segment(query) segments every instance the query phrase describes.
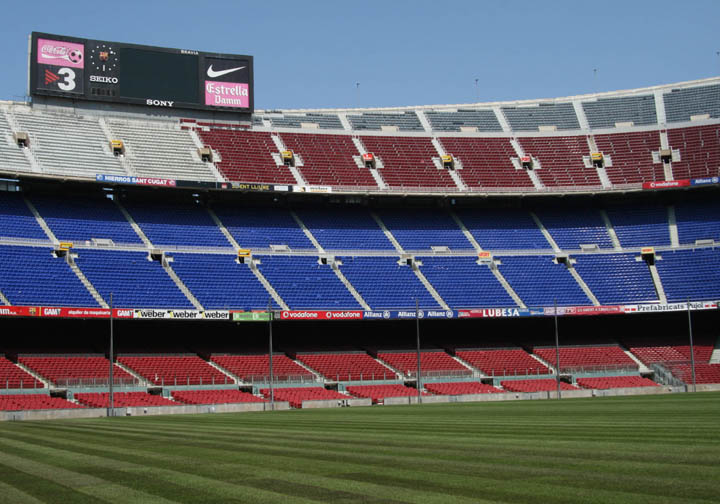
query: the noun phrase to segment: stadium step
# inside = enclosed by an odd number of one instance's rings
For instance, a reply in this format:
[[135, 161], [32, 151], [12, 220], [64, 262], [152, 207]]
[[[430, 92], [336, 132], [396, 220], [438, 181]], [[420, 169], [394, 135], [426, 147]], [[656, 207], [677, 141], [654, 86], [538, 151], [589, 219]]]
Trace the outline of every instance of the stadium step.
[[504, 133], [509, 133], [513, 132], [507, 119], [502, 111], [500, 106], [496, 106], [492, 108], [492, 109], [495, 114], [496, 118], [501, 126]]
[[109, 306], [108, 304], [102, 297], [91, 282], [87, 278], [74, 261], [75, 260], [68, 260], [67, 262], [72, 271], [74, 272], [77, 277], [100, 306], [107, 309]]
[[32, 376], [37, 380], [41, 382], [45, 388], [50, 388], [52, 384], [49, 380], [38, 374], [33, 370], [29, 368], [23, 364], [17, 361], [16, 365], [21, 369]]
[[463, 366], [467, 368], [473, 372], [473, 378], [485, 377], [486, 375], [480, 370], [476, 368], [462, 359], [456, 356], [452, 355], [450, 355], [451, 358]]
[[275, 302], [278, 305], [284, 310], [289, 310], [289, 307], [280, 296], [274, 288], [265, 277], [253, 261], [249, 266], [252, 272], [265, 289]]
[[580, 275], [570, 262], [568, 261], [567, 265], [567, 269], [576, 281], [585, 294], [590, 299], [594, 306], [600, 306], [600, 302]]
[[720, 363], [720, 336], [718, 336], [709, 362], [712, 364], [715, 364]]
[[502, 274], [497, 267], [493, 267], [495, 268], [490, 268], [490, 270], [498, 281], [503, 287], [508, 294], [515, 302], [519, 307], [523, 308], [527, 308], [526, 304], [522, 300]]
[[371, 212], [372, 217], [381, 229], [385, 235], [395, 248], [397, 252], [403, 254], [404, 250], [400, 244], [388, 229], [380, 218], [375, 212]]
[[[598, 166], [596, 168], [597, 174], [604, 189], [612, 189], [612, 183], [607, 173], [605, 166], [612, 166], [610, 156], [604, 156], [604, 163], [602, 167]], [[599, 152], [594, 136], [588, 134], [587, 141], [590, 153], [594, 153]], [[588, 161], [591, 163], [591, 160]]]
[[529, 212], [531, 217], [555, 252], [561, 252], [561, 250], [547, 229], [540, 220], [538, 216], [533, 212]]
[[344, 130], [348, 131], [352, 131], [352, 127], [347, 118], [347, 115], [344, 113], [338, 113], [338, 117], [342, 125]]
[[118, 208], [124, 216], [131, 226], [132, 228], [145, 245], [150, 249], [152, 249], [153, 245], [137, 223], [127, 210], [120, 204], [120, 202], [115, 199], [113, 200]]
[[419, 267], [414, 267], [413, 270], [416, 276], [421, 282], [432, 296], [437, 303], [441, 306], [443, 310], [448, 311], [452, 309], [445, 302], [439, 294], [432, 285], [422, 273]]
[[627, 356], [639, 365], [639, 371], [642, 373], [646, 373], [651, 371], [650, 369], [631, 352], [620, 345], [620, 347]]
[[581, 130], [589, 130], [591, 129], [584, 110], [582, 106], [581, 100], [577, 99], [572, 101], [572, 104], [580, 126]]
[[[34, 155], [34, 154], [31, 148], [22, 148], [22, 153], [28, 162], [30, 166], [31, 171], [37, 173], [42, 173], [42, 169]], [[23, 130], [17, 122], [10, 110], [4, 109], [1, 111], [3, 112], [7, 122], [13, 132], [19, 132]], [[31, 140], [32, 143], [32, 137]]]
[[[384, 189], [389, 189], [380, 172], [380, 168], [384, 167], [380, 158], [376, 156], [376, 169], [370, 169], [370, 173], [374, 179], [379, 188]], [[355, 159], [359, 169], [366, 169], [362, 157], [367, 151], [360, 138], [356, 137], [351, 138], [359, 153], [357, 157], [353, 156]]]
[[667, 304], [667, 299], [662, 282], [655, 264], [651, 264], [653, 265], [648, 265], [649, 269], [656, 291], [658, 298], [662, 304]]
[[10, 302], [0, 290], [0, 302], [5, 305], [10, 306], [11, 304]]
[[371, 309], [370, 305], [364, 300], [360, 294], [354, 287], [341, 271], [336, 262], [333, 262], [331, 266], [337, 277], [346, 287], [353, 296], [358, 303], [362, 306], [364, 310], [368, 311], [372, 310]]
[[604, 209], [601, 209], [600, 212], [602, 218], [605, 224], [608, 235], [609, 235], [614, 248], [617, 251], [621, 251], [622, 247], [612, 224], [607, 213]]
[[[104, 117], [100, 117], [98, 120], [100, 127], [103, 132], [108, 143], [108, 145], [111, 141], [119, 139], [118, 137], [114, 135], [106, 121]], [[131, 164], [126, 158], [125, 156], [117, 156], [120, 163], [127, 175], [132, 176], [138, 176]]]
[[[674, 177], [672, 169], [672, 161], [664, 162], [663, 163], [664, 176], [666, 181], [670, 181], [674, 180]], [[660, 136], [661, 144], [660, 149], [670, 149], [671, 147], [669, 144], [668, 134], [666, 130], [664, 131], [660, 131]]]
[[[221, 174], [216, 165], [214, 161], [206, 164], [214, 176], [217, 182], [226, 182], [225, 178]], [[200, 138], [195, 129], [189, 129], [188, 132], [191, 139], [197, 148], [201, 149], [205, 147], [205, 145]], [[215, 154], [218, 156], [220, 154]], [[212, 158], [215, 159], [215, 157]]]
[[121, 363], [116, 359], [115, 364], [118, 367], [132, 376], [137, 379], [139, 384], [144, 384], [145, 386], [150, 385], [148, 381], [143, 377], [130, 368]]
[[671, 245], [673, 247], [679, 247], [679, 237], [675, 209], [675, 205], [668, 205], [668, 222], [669, 230]]
[[[530, 170], [526, 170], [522, 167], [518, 168], [525, 171], [532, 181], [535, 188], [541, 190], [546, 188], [538, 176], [536, 170], [541, 168], [539, 160], [533, 157], [533, 161], [534, 169]], [[517, 155], [517, 158], [513, 158], [513, 163], [517, 168], [519, 165], [519, 159], [526, 155], [525, 151], [517, 140], [514, 137], [510, 142]]]
[[[548, 368], [552, 374], [556, 374], [556, 367], [551, 365], [548, 361], [546, 361], [540, 357], [530, 352], [529, 356], [542, 364]], [[562, 361], [560, 364], [562, 365]]]
[[421, 124], [426, 132], [432, 132], [432, 127], [425, 114], [424, 111], [420, 110], [416, 110], [415, 112]]
[[[295, 179], [297, 185], [302, 186], [306, 186], [308, 185], [297, 168], [293, 166], [287, 167]], [[271, 138], [280, 153], [288, 149], [287, 148], [278, 134], [272, 134]], [[301, 167], [302, 163], [299, 159], [299, 154], [295, 152], [296, 159], [296, 163]], [[283, 164], [281, 158], [279, 163]]]
[[305, 235], [311, 242], [314, 245], [318, 252], [323, 253], [325, 252], [321, 244], [317, 240], [312, 233], [306, 226], [304, 223], [295, 212], [291, 210], [290, 213], [292, 217], [301, 229]]
[[206, 208], [211, 218], [228, 241], [237, 251], [242, 248], [237, 242], [232, 235], [213, 210], [209, 208]]
[[44, 219], [39, 213], [33, 204], [26, 198], [24, 198], [25, 203], [30, 210], [39, 225], [43, 230], [48, 238], [55, 244], [59, 244], [59, 241], [49, 227]]
[[213, 367], [231, 379], [232, 379], [235, 384], [239, 384], [243, 381], [237, 376], [216, 363], [211, 360], [205, 360], [211, 367]]
[[196, 309], [200, 310], [204, 310], [204, 307], [202, 305], [182, 281], [179, 277], [174, 271], [170, 265], [168, 261], [162, 260], [162, 266], [163, 268], [173, 281], [180, 290], [185, 296], [193, 305]]

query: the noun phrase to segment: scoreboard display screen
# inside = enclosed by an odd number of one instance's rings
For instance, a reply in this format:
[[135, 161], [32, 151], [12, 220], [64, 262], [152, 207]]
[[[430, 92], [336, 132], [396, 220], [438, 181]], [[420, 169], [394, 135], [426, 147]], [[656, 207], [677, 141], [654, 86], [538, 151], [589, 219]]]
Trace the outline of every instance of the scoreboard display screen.
[[174, 49], [86, 39], [33, 32], [31, 36], [30, 67], [30, 95], [50, 96], [106, 102], [134, 104], [146, 106], [248, 113], [253, 113], [253, 56], [210, 53], [181, 49]]

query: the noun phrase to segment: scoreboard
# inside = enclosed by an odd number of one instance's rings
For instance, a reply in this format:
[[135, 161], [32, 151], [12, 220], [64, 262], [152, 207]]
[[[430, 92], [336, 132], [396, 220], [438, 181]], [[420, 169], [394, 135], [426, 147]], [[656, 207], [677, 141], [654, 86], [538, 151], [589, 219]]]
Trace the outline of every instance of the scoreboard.
[[95, 40], [33, 32], [31, 36], [29, 88], [32, 96], [51, 96], [94, 101], [133, 104], [145, 106], [247, 113], [252, 113], [254, 106], [253, 73], [253, 56], [210, 53], [181, 49], [164, 48]]

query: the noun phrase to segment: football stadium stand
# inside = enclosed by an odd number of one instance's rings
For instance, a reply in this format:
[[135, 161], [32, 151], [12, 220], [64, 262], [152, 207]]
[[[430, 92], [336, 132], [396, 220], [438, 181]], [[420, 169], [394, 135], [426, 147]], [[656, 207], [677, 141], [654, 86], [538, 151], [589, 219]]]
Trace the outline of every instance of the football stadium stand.
[[0, 389], [17, 389], [40, 388], [44, 387], [43, 383], [36, 379], [24, 370], [13, 363], [3, 356], [0, 356]]
[[44, 410], [53, 409], [68, 409], [83, 408], [84, 406], [59, 397], [54, 397], [44, 394], [2, 394], [0, 397], [0, 411]]
[[496, 387], [478, 382], [457, 382], [441, 383], [433, 382], [431, 383], [426, 383], [425, 387], [427, 391], [437, 395], [467, 395], [493, 393], [500, 393], [503, 391]]
[[[535, 379], [533, 380], [507, 380], [500, 382], [504, 390], [511, 392], [524, 392], [528, 393], [537, 392], [542, 392], [557, 391], [557, 382], [553, 379]], [[578, 387], [562, 381], [560, 383], [560, 389], [569, 391], [572, 390], [578, 390]]]
[[[416, 397], [418, 394], [418, 390], [401, 384], [384, 384], [382, 385], [360, 385], [348, 386], [346, 389], [348, 393], [360, 398], [370, 398], [373, 404], [382, 403], [386, 398], [393, 397]], [[430, 395], [423, 392], [422, 395]]]
[[[212, 355], [211, 361], [217, 364], [234, 375], [246, 382], [264, 382], [269, 381], [269, 354], [259, 354], [257, 355]], [[315, 381], [315, 375], [283, 354], [273, 353], [273, 379], [277, 381]]]
[[492, 348], [490, 349], [461, 349], [456, 352], [457, 357], [468, 363], [481, 371], [488, 376], [521, 376], [526, 375], [549, 374], [550, 370], [541, 362], [535, 359], [521, 348]]
[[167, 356], [148, 355], [144, 356], [119, 356], [117, 361], [155, 385], [172, 386], [199, 385], [232, 384], [234, 380], [210, 365], [199, 357], [194, 355], [183, 355]]
[[[18, 357], [18, 362], [22, 364], [40, 376], [58, 386], [84, 386], [88, 387], [107, 386], [109, 381], [109, 361], [105, 357], [81, 355], [73, 356], [32, 356], [28, 355]], [[131, 384], [137, 382], [136, 378], [114, 363], [114, 384]]]
[[607, 376], [603, 377], [593, 377], [577, 378], [577, 385], [583, 388], [590, 389], [603, 389], [626, 388], [649, 387], [655, 387], [659, 385], [648, 378], [637, 376]]
[[[161, 396], [139, 391], [133, 392], [113, 392], [113, 405], [118, 408], [133, 407], [168, 406], [179, 406], [177, 402], [165, 398]], [[109, 393], [104, 392], [102, 393], [78, 393], [74, 394], [74, 399], [80, 404], [92, 408], [105, 408], [109, 407]]]
[[[561, 372], [572, 370], [583, 370], [587, 371], [611, 369], [638, 369], [637, 363], [633, 360], [617, 345], [609, 345], [605, 346], [576, 346], [571, 347], [563, 346], [559, 347]], [[533, 353], [554, 367], [557, 367], [556, 349], [547, 347], [533, 348]]]
[[297, 359], [308, 367], [332, 381], [359, 381], [392, 380], [397, 378], [395, 371], [383, 365], [364, 352], [354, 352], [350, 353], [301, 353], [297, 355]]
[[[473, 371], [459, 362], [443, 351], [434, 351], [424, 350], [420, 352], [421, 360], [421, 372], [423, 376], [471, 376]], [[378, 352], [378, 358], [387, 363], [394, 369], [402, 373], [407, 377], [415, 377], [417, 374], [417, 354], [413, 352]]]

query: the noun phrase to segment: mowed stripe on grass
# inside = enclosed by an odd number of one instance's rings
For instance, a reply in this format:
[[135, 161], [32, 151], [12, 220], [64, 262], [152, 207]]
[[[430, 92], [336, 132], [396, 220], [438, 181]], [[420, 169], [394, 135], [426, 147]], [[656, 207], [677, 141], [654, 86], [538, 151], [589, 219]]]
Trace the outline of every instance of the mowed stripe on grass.
[[489, 502], [544, 503], [610, 502], [675, 503], [716, 502], [720, 501], [720, 440], [716, 434], [720, 393], [518, 402], [331, 409], [280, 412], [0, 423], [0, 502], [284, 502], [403, 503]]

